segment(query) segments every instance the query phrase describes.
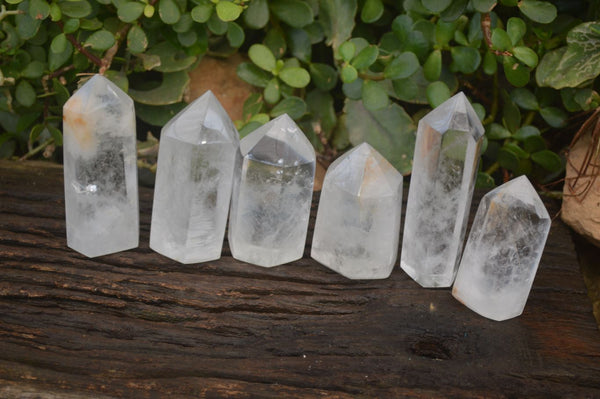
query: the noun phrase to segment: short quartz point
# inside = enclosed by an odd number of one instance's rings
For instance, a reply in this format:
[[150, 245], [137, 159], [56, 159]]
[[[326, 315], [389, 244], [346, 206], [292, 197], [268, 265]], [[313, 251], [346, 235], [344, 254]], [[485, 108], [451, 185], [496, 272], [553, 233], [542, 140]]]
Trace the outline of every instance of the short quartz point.
[[312, 244], [311, 257], [324, 265], [350, 279], [378, 279], [387, 278], [391, 273], [396, 260], [398, 251], [402, 196], [402, 175], [383, 157], [367, 143], [363, 143], [342, 156], [330, 165], [324, 180], [315, 225]]
[[477, 211], [452, 291], [453, 296], [472, 310], [487, 318], [500, 321], [518, 316], [523, 312], [538, 266], [550, 228], [551, 220], [545, 207], [538, 195], [526, 177], [521, 176], [495, 189], [484, 196]]
[[181, 111], [166, 124], [161, 132], [150, 236], [150, 247], [157, 252], [182, 263], [203, 262], [220, 258], [230, 201], [236, 158], [239, 151], [239, 135], [228, 115], [212, 92], [209, 91]]
[[288, 115], [284, 114], [269, 122], [243, 138], [240, 142], [241, 153], [239, 174], [234, 181], [228, 236], [233, 258], [264, 267], [270, 267], [294, 261], [302, 257], [306, 240], [312, 195], [315, 169], [315, 155], [313, 147], [303, 133]]
[[484, 129], [476, 114], [465, 95], [460, 92], [436, 108], [419, 121], [406, 214], [401, 253], [401, 267], [411, 277], [423, 287], [448, 287], [452, 285], [460, 258], [477, 170]]
[[63, 110], [64, 178], [67, 237], [67, 246], [89, 257], [99, 256], [137, 247], [139, 238], [138, 190], [137, 183], [135, 110], [132, 99], [108, 79], [100, 75], [94, 75], [65, 103]]

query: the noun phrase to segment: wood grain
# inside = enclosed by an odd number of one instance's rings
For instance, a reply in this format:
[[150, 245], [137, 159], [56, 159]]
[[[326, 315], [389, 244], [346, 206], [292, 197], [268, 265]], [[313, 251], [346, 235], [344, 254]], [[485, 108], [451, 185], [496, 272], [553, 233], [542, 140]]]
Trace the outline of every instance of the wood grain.
[[277, 398], [436, 397], [478, 398], [513, 397], [600, 397], [600, 337], [592, 315], [568, 229], [557, 219], [553, 225], [529, 301], [522, 316], [505, 322], [490, 321], [475, 314], [452, 298], [449, 289], [422, 289], [397, 266], [389, 279], [374, 281], [350, 281], [330, 271], [307, 257], [288, 265], [267, 269], [232, 260], [226, 246], [221, 260], [183, 266], [148, 249], [152, 189], [140, 188], [141, 227], [140, 248], [90, 260], [66, 247], [65, 232], [62, 169], [46, 163], [0, 163], [0, 398], [52, 398], [273, 397]]

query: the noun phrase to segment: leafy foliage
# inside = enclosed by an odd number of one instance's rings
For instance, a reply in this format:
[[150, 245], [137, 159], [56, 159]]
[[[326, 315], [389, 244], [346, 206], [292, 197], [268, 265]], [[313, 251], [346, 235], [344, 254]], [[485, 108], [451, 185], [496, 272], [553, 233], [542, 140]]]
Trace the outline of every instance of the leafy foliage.
[[568, 124], [570, 115], [594, 109], [600, 104], [596, 81], [600, 71], [600, 22], [596, 20], [600, 6], [594, 1], [551, 2], [534, 0], [405, 0], [397, 3], [372, 0], [8, 0], [0, 10], [0, 156], [46, 154], [61, 144], [62, 105], [88, 73], [102, 72], [134, 98], [138, 117], [152, 125], [162, 125], [182, 107], [183, 94], [189, 82], [188, 72], [206, 55], [227, 56], [239, 50], [249, 57], [237, 67], [238, 76], [258, 89], [245, 101], [243, 120], [236, 121], [242, 135], [285, 112], [298, 121], [317, 150], [326, 158], [363, 141], [371, 143], [404, 173], [410, 173], [416, 126], [421, 117], [459, 90], [466, 91], [486, 129], [485, 148], [478, 183], [487, 187], [508, 174], [527, 174], [541, 182], [558, 177], [565, 165], [552, 138]]

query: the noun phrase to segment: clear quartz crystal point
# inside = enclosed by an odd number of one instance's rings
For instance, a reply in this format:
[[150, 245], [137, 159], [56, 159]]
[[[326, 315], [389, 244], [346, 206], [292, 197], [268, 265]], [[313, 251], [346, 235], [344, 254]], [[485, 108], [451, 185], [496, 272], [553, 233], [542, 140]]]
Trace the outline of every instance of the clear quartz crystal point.
[[168, 257], [183, 263], [203, 262], [220, 258], [230, 201], [236, 157], [239, 150], [239, 135], [228, 115], [212, 92], [208, 91], [177, 114], [164, 127], [161, 133], [150, 236], [150, 248]]
[[64, 178], [67, 237], [67, 246], [89, 257], [99, 256], [137, 247], [139, 238], [138, 190], [137, 185], [135, 112], [132, 99], [108, 79], [100, 75], [94, 75], [65, 103], [63, 110]]
[[452, 285], [460, 257], [476, 175], [484, 129], [466, 96], [460, 92], [436, 108], [419, 121], [405, 221], [401, 254], [401, 266], [405, 272], [423, 287], [448, 287]]
[[294, 261], [302, 257], [306, 239], [312, 196], [315, 168], [315, 153], [313, 147], [303, 133], [288, 115], [284, 114], [264, 125], [248, 135], [240, 141], [241, 159], [241, 167], [234, 182], [228, 236], [233, 258], [261, 266], [270, 267]]
[[495, 189], [484, 196], [478, 208], [460, 265], [452, 293], [454, 297], [474, 311], [485, 317], [498, 321], [513, 318], [522, 313], [532, 285], [551, 225], [551, 220], [545, 207], [538, 195], [526, 177], [521, 176]]
[[400, 225], [402, 196], [402, 175], [383, 157], [367, 143], [363, 143], [342, 156], [330, 165], [323, 183], [312, 243], [311, 257], [324, 265], [350, 279], [376, 279], [387, 278], [391, 273], [397, 257]]

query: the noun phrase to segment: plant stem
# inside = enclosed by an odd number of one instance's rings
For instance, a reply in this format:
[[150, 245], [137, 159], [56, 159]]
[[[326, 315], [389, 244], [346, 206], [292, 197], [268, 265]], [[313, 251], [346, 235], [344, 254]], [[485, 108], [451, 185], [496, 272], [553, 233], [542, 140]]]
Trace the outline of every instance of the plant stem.
[[38, 146], [32, 149], [27, 153], [20, 158], [19, 157], [19, 161], [22, 161], [27, 159], [35, 155], [45, 149], [45, 147], [46, 147], [54, 142], [54, 138], [50, 138]]
[[513, 56], [513, 54], [508, 51], [503, 51], [497, 50], [493, 48], [494, 46], [491, 37], [492, 37], [491, 28], [491, 21], [490, 12], [481, 14], [481, 26], [484, 38], [488, 48], [492, 52], [497, 55]]
[[497, 115], [499, 102], [498, 83], [498, 71], [494, 75], [494, 80], [492, 89], [493, 91], [492, 95], [493, 99], [491, 107], [489, 116], [481, 123], [485, 125], [489, 124], [495, 121]]
[[522, 126], [529, 125], [533, 122], [533, 121], [536, 115], [536, 112], [534, 111], [530, 111], [527, 115], [523, 122]]
[[0, 22], [6, 17], [10, 15], [13, 15], [24, 14], [24, 11], [20, 10], [7, 10], [4, 4], [3, 3], [0, 7]]
[[[76, 49], [93, 63], [101, 68], [102, 64], [102, 60], [95, 55], [86, 50], [81, 43], [77, 41], [77, 40], [73, 35], [69, 34], [65, 34], [66, 37]], [[62, 31], [64, 27], [64, 25], [61, 20], [57, 22]]]
[[500, 168], [500, 164], [497, 162], [495, 162], [486, 170], [483, 172], [489, 175], [493, 174], [496, 171]]

